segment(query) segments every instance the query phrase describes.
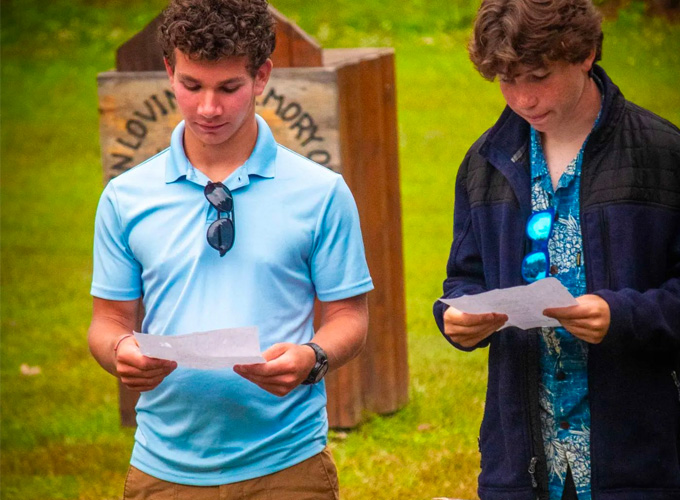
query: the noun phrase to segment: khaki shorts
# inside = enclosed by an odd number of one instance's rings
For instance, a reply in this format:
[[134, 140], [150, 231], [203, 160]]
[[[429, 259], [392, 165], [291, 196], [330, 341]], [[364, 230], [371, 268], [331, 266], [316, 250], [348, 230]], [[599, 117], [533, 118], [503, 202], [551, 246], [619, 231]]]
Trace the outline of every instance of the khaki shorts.
[[130, 465], [125, 483], [124, 500], [339, 500], [339, 488], [336, 468], [330, 451], [326, 448], [320, 453], [300, 463], [275, 473], [245, 481], [229, 484], [209, 487], [181, 485], [154, 478]]

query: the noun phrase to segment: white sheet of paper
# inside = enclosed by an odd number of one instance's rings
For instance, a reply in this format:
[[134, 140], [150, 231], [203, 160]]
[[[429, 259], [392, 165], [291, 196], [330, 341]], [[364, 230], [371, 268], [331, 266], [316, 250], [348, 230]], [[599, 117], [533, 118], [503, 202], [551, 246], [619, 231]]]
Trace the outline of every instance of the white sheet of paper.
[[558, 321], [543, 315], [542, 311], [548, 308], [568, 307], [579, 304], [569, 291], [555, 278], [550, 277], [540, 280], [528, 285], [493, 290], [475, 295], [468, 295], [453, 299], [439, 299], [443, 302], [463, 312], [477, 314], [493, 312], [507, 314], [508, 320], [503, 327], [515, 326], [524, 329], [540, 327], [553, 327], [560, 326]]
[[259, 335], [257, 326], [250, 327], [232, 328], [178, 335], [157, 335], [134, 332], [134, 336], [138, 343], [142, 352], [145, 356], [176, 361], [179, 366], [198, 369], [213, 369], [230, 368], [237, 364], [265, 363], [260, 353]]

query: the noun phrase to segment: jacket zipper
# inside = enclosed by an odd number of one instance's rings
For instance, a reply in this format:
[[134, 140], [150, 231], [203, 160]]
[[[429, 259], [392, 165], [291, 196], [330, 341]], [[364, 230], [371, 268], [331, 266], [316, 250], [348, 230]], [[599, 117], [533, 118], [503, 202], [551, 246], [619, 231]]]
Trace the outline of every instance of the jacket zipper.
[[533, 489], [539, 487], [535, 476], [536, 472], [536, 466], [538, 462], [538, 457], [534, 456], [531, 459], [528, 471], [530, 475]]
[[606, 281], [603, 288], [609, 289], [611, 281], [610, 258], [611, 253], [610, 250], [610, 246], [608, 226], [608, 222], [605, 214], [601, 208], [598, 214], [600, 214], [601, 226], [602, 246], [604, 255], [604, 259], [606, 276]]
[[673, 380], [678, 392], [678, 398], [680, 402], [680, 380], [676, 371], [674, 369], [671, 373]]
[[[531, 481], [532, 487], [538, 500], [548, 500], [548, 484], [547, 469], [545, 463], [545, 452], [543, 447], [543, 443], [538, 404], [538, 358], [539, 354], [538, 349], [538, 337], [539, 333], [538, 329], [531, 329], [532, 333], [528, 339], [527, 360], [527, 395], [529, 399], [529, 433], [531, 457], [528, 466], [528, 471]], [[530, 380], [534, 380], [533, 384]]]

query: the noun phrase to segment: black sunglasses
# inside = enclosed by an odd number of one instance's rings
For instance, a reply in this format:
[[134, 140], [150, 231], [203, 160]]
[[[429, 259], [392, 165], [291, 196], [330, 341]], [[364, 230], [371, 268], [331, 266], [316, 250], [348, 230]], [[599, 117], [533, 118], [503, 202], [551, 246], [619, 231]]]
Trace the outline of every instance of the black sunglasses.
[[[220, 182], [209, 182], [204, 189], [204, 194], [209, 203], [218, 211], [218, 218], [209, 227], [207, 231], [207, 240], [211, 247], [219, 251], [221, 257], [225, 255], [233, 246], [235, 238], [235, 220], [233, 196], [230, 190]], [[228, 218], [221, 218], [222, 213], [226, 214]]]

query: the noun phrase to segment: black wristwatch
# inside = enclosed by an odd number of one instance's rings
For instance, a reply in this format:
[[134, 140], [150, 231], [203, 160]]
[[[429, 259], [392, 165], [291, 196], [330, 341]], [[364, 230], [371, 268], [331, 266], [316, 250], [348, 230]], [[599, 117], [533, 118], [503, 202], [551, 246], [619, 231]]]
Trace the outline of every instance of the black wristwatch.
[[314, 365], [307, 378], [301, 383], [304, 385], [308, 385], [315, 384], [322, 380], [328, 370], [328, 358], [325, 352], [321, 347], [314, 343], [306, 343], [305, 345], [310, 347], [315, 351], [316, 360]]

